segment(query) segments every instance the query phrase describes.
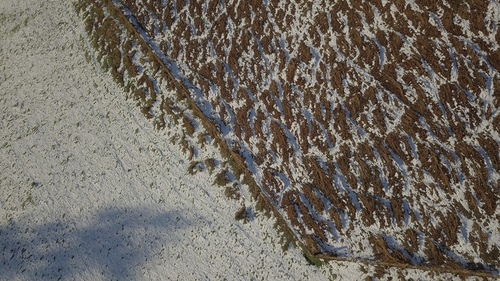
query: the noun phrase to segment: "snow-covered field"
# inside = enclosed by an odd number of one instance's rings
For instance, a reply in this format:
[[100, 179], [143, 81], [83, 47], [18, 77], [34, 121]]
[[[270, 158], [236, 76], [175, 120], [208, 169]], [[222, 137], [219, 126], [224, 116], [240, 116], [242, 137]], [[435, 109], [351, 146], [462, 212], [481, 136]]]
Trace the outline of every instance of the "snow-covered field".
[[323, 280], [330, 275], [326, 269], [307, 265], [299, 250], [282, 251], [271, 220], [262, 216], [246, 224], [234, 220], [234, 214], [240, 207], [239, 203], [225, 199], [222, 188], [210, 184], [214, 180], [206, 171], [192, 176], [187, 171], [189, 163], [179, 147], [168, 143], [168, 131], [158, 132], [125, 97], [121, 89], [115, 85], [110, 76], [100, 71], [96, 65], [87, 63], [83, 54], [87, 47], [80, 19], [74, 13], [71, 1], [2, 0], [0, 4], [0, 232], [0, 280], [27, 280], [52, 279], [71, 280], [152, 279], [163, 280], [226, 279], [231, 280], [270, 279]]
[[[125, 101], [125, 94], [97, 64], [87, 62], [83, 54], [90, 49], [80, 20], [74, 12], [71, 1], [1, 0], [0, 8], [0, 280], [215, 280], [326, 280], [330, 279], [359, 280], [374, 273], [374, 268], [346, 262], [317, 267], [308, 264], [298, 249], [282, 250], [272, 220], [257, 214], [256, 218], [245, 224], [234, 219], [234, 214], [241, 206], [241, 202], [228, 200], [221, 188], [212, 184], [214, 177], [203, 171], [193, 175], [188, 173], [189, 161], [180, 146], [167, 142], [172, 131], [157, 131], [130, 101]], [[388, 275], [410, 278], [432, 279], [424, 273], [416, 270], [404, 272], [390, 270]]]

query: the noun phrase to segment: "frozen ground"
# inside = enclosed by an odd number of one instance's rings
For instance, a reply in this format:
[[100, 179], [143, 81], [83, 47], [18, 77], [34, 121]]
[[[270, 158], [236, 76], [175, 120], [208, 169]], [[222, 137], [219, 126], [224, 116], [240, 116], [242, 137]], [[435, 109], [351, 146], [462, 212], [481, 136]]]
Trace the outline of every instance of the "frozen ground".
[[330, 275], [323, 269], [309, 266], [297, 249], [283, 254], [270, 219], [261, 216], [247, 225], [234, 221], [234, 215], [240, 205], [225, 198], [222, 189], [211, 184], [213, 180], [208, 173], [199, 173], [194, 177], [186, 173], [189, 162], [179, 147], [167, 143], [168, 132], [157, 132], [106, 74], [87, 62], [83, 56], [84, 34], [79, 18], [75, 15], [70, 1], [2, 0], [0, 6], [0, 280], [28, 280], [51, 279], [71, 280], [150, 279], [172, 280], [215, 279], [302, 279], [321, 280]]
[[[357, 264], [339, 263], [320, 268], [308, 265], [298, 249], [282, 251], [270, 219], [260, 216], [246, 224], [234, 220], [234, 214], [240, 207], [239, 203], [225, 198], [222, 189], [211, 184], [214, 178], [204, 171], [192, 177], [187, 171], [189, 162], [178, 146], [167, 143], [169, 131], [157, 132], [110, 78], [94, 64], [86, 63], [83, 53], [88, 48], [80, 20], [74, 13], [71, 1], [1, 0], [0, 8], [0, 280], [125, 280], [198, 280], [202, 279], [219, 280], [327, 280], [335, 276], [345, 280], [359, 280], [365, 277]], [[411, 271], [408, 276], [426, 276]]]

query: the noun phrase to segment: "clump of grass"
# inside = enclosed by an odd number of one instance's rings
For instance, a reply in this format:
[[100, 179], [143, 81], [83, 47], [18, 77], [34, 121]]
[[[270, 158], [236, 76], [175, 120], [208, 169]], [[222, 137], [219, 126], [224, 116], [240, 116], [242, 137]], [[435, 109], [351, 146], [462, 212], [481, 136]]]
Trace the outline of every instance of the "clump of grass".
[[178, 124], [180, 120], [180, 118], [179, 114], [181, 114], [180, 110], [170, 99], [163, 97], [160, 105], [160, 110], [163, 112], [167, 113], [172, 119], [175, 124]]
[[224, 169], [223, 171], [219, 172], [216, 177], [214, 181], [214, 185], [215, 184], [219, 186], [224, 186], [228, 184], [229, 182], [229, 180], [226, 169], [225, 171]]
[[196, 174], [197, 172], [202, 171], [204, 167], [204, 163], [199, 161], [192, 161], [188, 169], [188, 172], [192, 175]]
[[235, 214], [235, 219], [239, 221], [243, 221], [243, 223], [247, 223], [249, 220], [249, 213], [245, 205], [243, 205]]
[[196, 129], [189, 117], [185, 115], [183, 115], [182, 121], [183, 121], [185, 132], [186, 130], [187, 135], [192, 136], [195, 132]]
[[204, 133], [200, 133], [197, 138], [198, 140], [198, 142], [201, 148], [204, 148], [207, 143], [209, 143], [210, 136], [208, 135], [210, 134]]
[[22, 202], [21, 207], [23, 209], [24, 209], [29, 205], [33, 205], [31, 206], [35, 205], [35, 203], [32, 196], [31, 192], [29, 192], [26, 199]]
[[325, 262], [325, 261], [313, 255], [308, 251], [307, 250], [303, 252], [303, 254], [305, 258], [308, 262], [310, 265], [319, 266], [323, 265]]
[[205, 164], [206, 166], [209, 170], [211, 173], [217, 166], [217, 160], [213, 158], [208, 158], [210, 159], [205, 160]]
[[267, 207], [268, 202], [264, 199], [262, 195], [258, 195], [257, 198], [255, 207], [258, 212], [262, 213], [268, 217], [271, 217], [271, 213], [269, 210], [268, 205]]
[[281, 235], [279, 242], [280, 245], [283, 252], [285, 252], [289, 250], [290, 249], [291, 243], [284, 235]]
[[196, 147], [190, 143], [186, 136], [183, 136], [179, 141], [180, 146], [181, 144], [182, 149], [181, 149], [183, 153], [188, 153], [188, 159], [191, 160], [196, 156]]
[[165, 113], [162, 112], [159, 116], [158, 118], [157, 118], [153, 121], [154, 125], [157, 130], [164, 129], [166, 126], [165, 117]]
[[239, 200], [241, 197], [237, 183], [232, 184], [234, 185], [226, 185], [224, 193], [226, 197], [231, 198], [229, 199]]

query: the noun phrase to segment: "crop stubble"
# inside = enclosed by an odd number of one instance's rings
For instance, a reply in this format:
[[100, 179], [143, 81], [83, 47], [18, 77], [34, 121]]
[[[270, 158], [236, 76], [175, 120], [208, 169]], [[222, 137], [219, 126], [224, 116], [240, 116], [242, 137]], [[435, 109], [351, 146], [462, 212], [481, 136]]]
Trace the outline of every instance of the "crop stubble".
[[[312, 254], [324, 257], [347, 257], [401, 264], [440, 266], [494, 271], [498, 266], [498, 172], [499, 168], [498, 141], [498, 105], [500, 54], [496, 1], [475, 1], [471, 3], [448, 1], [419, 1], [418, 6], [397, 0], [385, 5], [383, 1], [270, 1], [266, 4], [260, 1], [125, 1], [114, 1], [124, 6], [137, 21], [136, 25], [181, 72], [183, 87], [210, 122], [219, 129], [217, 133], [252, 175], [261, 191], [297, 237]], [[161, 122], [161, 114], [150, 111], [156, 98], [153, 82], [143, 77], [142, 83], [149, 91], [135, 90], [134, 94], [142, 102], [145, 115]], [[160, 112], [169, 112], [176, 106], [162, 100]], [[129, 59], [123, 59], [130, 75], [135, 71]], [[182, 120], [188, 128], [193, 124], [184, 116]], [[125, 58], [134, 56], [124, 50]]]

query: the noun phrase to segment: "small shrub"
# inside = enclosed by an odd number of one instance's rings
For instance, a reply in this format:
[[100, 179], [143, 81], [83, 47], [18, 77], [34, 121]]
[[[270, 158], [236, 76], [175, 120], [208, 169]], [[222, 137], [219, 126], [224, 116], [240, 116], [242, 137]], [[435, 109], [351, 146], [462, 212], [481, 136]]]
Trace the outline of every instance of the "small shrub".
[[219, 186], [224, 186], [228, 184], [229, 182], [229, 180], [227, 176], [227, 172], [225, 169], [218, 174], [217, 175], [215, 180], [214, 183], [215, 184]]
[[242, 222], [247, 223], [249, 219], [248, 215], [248, 211], [246, 207], [243, 205], [235, 214], [235, 219], [239, 221], [244, 221]]

